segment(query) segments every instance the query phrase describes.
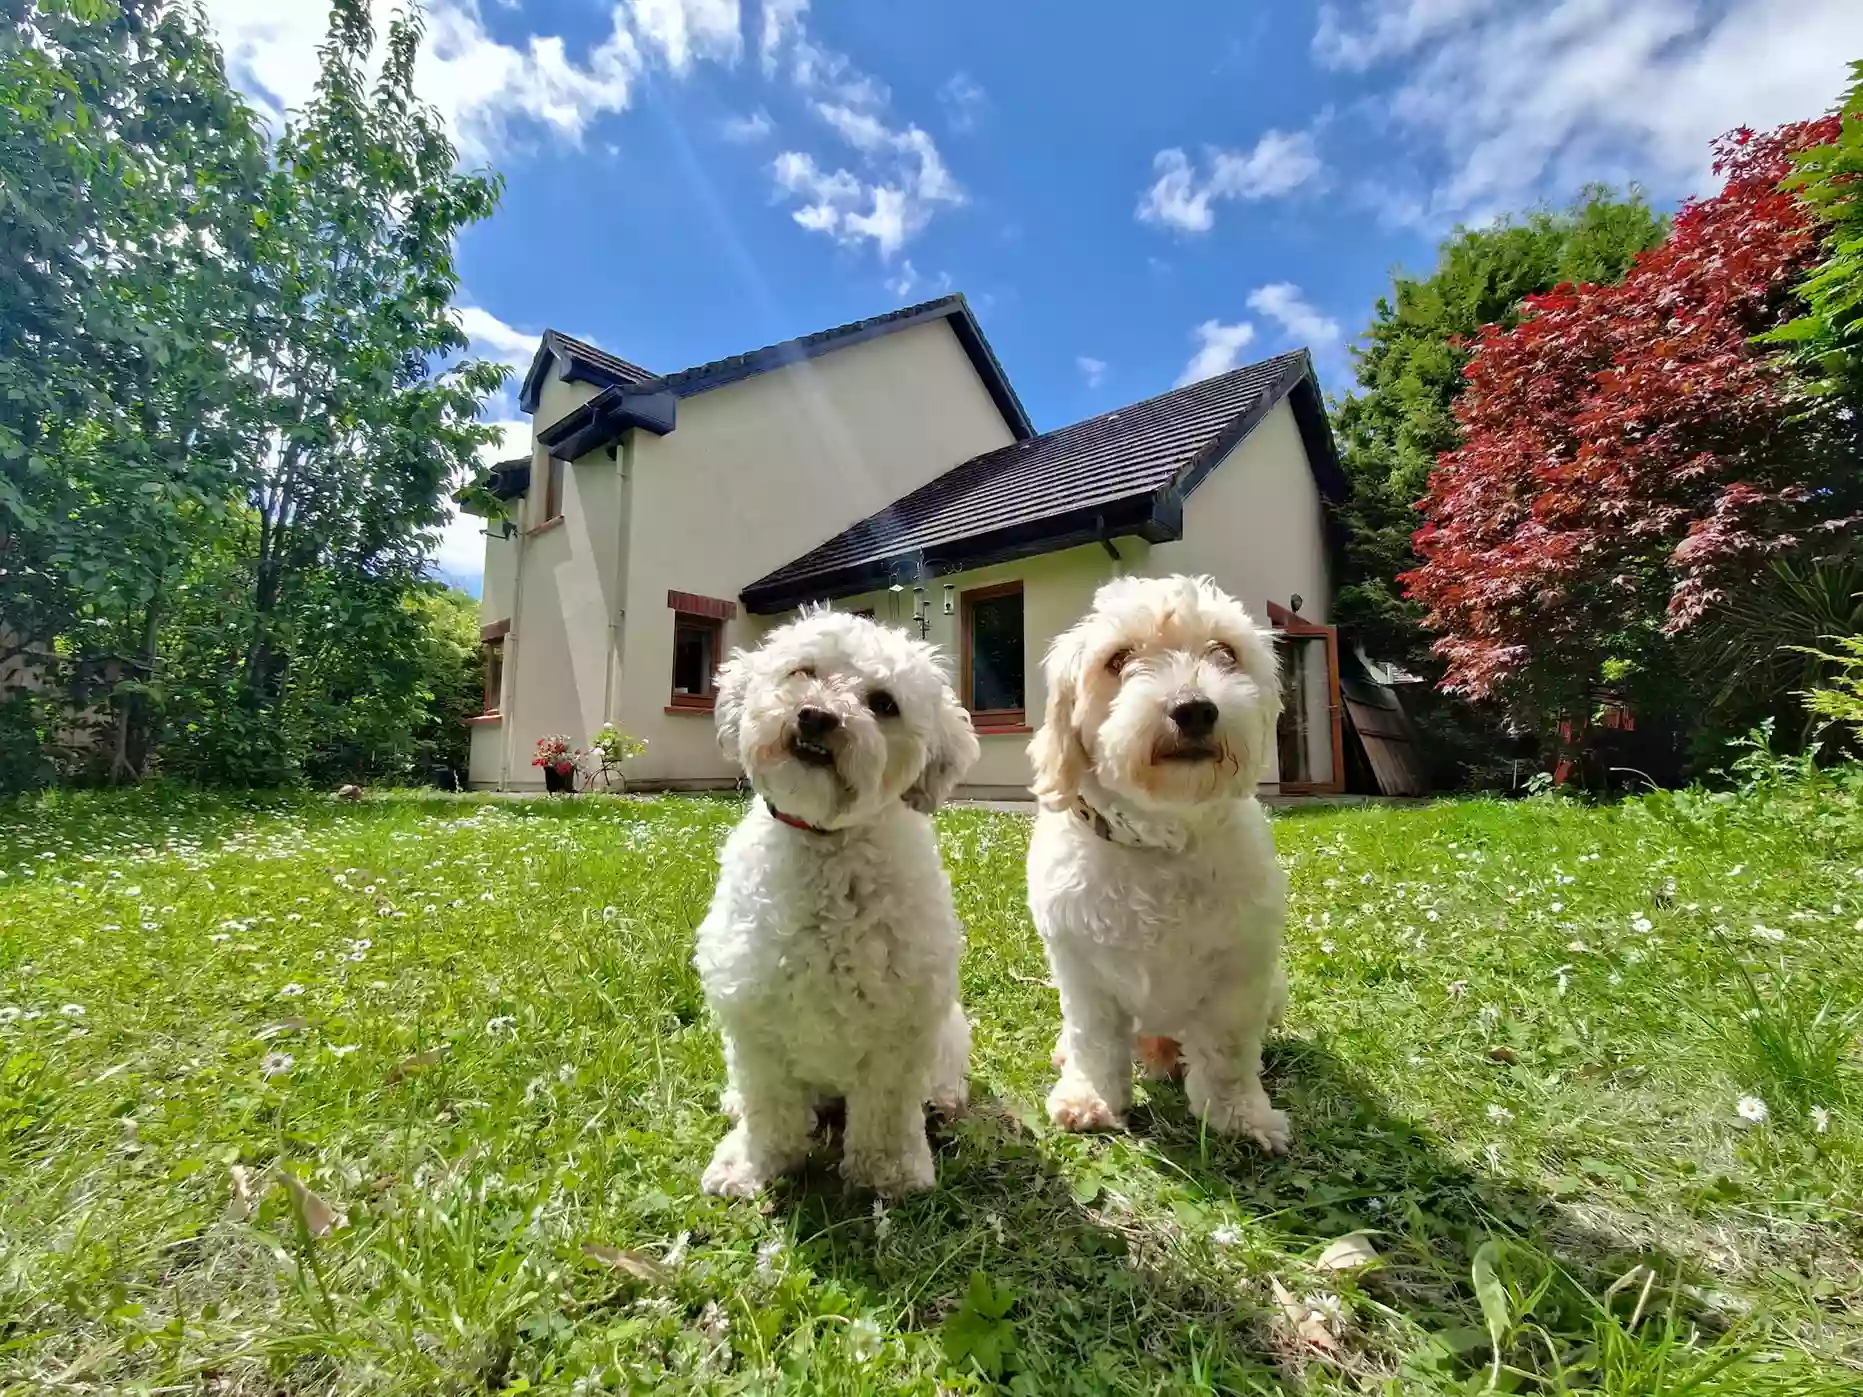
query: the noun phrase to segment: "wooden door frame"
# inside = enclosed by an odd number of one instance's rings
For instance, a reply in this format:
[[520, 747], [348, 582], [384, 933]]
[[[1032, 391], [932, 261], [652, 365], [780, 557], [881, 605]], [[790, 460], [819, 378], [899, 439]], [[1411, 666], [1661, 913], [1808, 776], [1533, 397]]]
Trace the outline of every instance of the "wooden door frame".
[[1325, 782], [1282, 781], [1278, 782], [1280, 793], [1294, 795], [1340, 794], [1344, 788], [1343, 704], [1341, 698], [1337, 626], [1312, 623], [1285, 607], [1271, 601], [1267, 605], [1268, 618], [1276, 634], [1292, 637], [1317, 638], [1324, 642], [1327, 669], [1328, 705], [1331, 728], [1332, 780]]

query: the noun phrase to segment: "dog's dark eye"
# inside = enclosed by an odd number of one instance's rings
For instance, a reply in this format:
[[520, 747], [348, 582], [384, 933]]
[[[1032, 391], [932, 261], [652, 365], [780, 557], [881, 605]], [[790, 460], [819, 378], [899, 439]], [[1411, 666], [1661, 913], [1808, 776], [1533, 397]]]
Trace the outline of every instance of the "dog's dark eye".
[[900, 711], [897, 701], [888, 691], [876, 690], [868, 695], [867, 702], [869, 708], [877, 716], [884, 718], [897, 717]]
[[1111, 673], [1116, 675], [1121, 673], [1132, 657], [1133, 651], [1127, 647], [1114, 652], [1106, 661], [1106, 669]]
[[1235, 649], [1226, 643], [1218, 641], [1211, 644], [1208, 651], [1209, 658], [1218, 664], [1227, 667], [1234, 667], [1238, 662], [1238, 657]]

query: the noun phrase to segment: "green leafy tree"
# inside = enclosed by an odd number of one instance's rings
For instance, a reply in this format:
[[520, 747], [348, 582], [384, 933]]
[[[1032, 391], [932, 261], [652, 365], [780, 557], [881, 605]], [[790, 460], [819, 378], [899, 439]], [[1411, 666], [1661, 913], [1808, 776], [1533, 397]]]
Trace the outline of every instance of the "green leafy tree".
[[1831, 141], [1798, 153], [1786, 184], [1803, 198], [1827, 225], [1823, 240], [1825, 255], [1797, 289], [1806, 306], [1805, 313], [1762, 337], [1763, 342], [1789, 346], [1816, 391], [1847, 398], [1851, 404], [1863, 404], [1863, 191], [1863, 59], [1852, 64], [1853, 81], [1839, 109], [1842, 119]]
[[447, 491], [471, 476], [479, 449], [496, 435], [477, 415], [508, 372], [503, 366], [460, 358], [468, 345], [450, 312], [458, 282], [452, 248], [459, 231], [493, 212], [502, 186], [493, 175], [461, 172], [439, 115], [414, 94], [414, 67], [422, 30], [418, 7], [397, 15], [384, 35], [379, 76], [368, 80], [376, 42], [367, 0], [334, 0], [315, 96], [277, 142], [275, 172], [256, 218], [262, 293], [256, 348], [264, 384], [263, 423], [248, 487], [258, 529], [238, 686], [248, 709], [247, 739], [277, 738], [270, 753], [255, 751], [249, 781], [288, 779], [305, 744], [289, 719], [318, 711], [316, 700], [289, 692], [295, 682], [314, 687], [315, 677], [292, 675], [299, 641], [328, 634], [334, 614], [370, 633], [395, 629], [403, 598], [419, 585], [427, 548], [443, 521]]
[[197, 11], [181, 4], [95, 0], [11, 0], [0, 7], [0, 318], [6, 331], [0, 359], [0, 581], [0, 651], [16, 651], [40, 687], [76, 707], [101, 703], [113, 731], [104, 749], [113, 778], [135, 777], [141, 770], [164, 697], [157, 645], [169, 574], [230, 496], [242, 443], [243, 329], [250, 315], [250, 211], [265, 171], [263, 147], [249, 111], [232, 93]]
[[[1351, 491], [1344, 513], [1349, 535], [1335, 614], [1374, 657], [1434, 681], [1442, 671], [1421, 624], [1422, 608], [1404, 598], [1397, 576], [1419, 565], [1411, 539], [1420, 522], [1416, 510], [1439, 456], [1461, 444], [1454, 409], [1475, 339], [1486, 324], [1516, 324], [1525, 297], [1567, 282], [1613, 283], [1621, 280], [1638, 253], [1661, 242], [1667, 225], [1634, 190], [1624, 198], [1594, 187], [1566, 211], [1541, 210], [1491, 227], [1458, 230], [1440, 247], [1436, 269], [1425, 278], [1396, 274], [1391, 294], [1379, 300], [1361, 347], [1355, 348], [1357, 389], [1335, 404], [1334, 423]], [[1466, 779], [1483, 752], [1494, 749], [1492, 721], [1433, 691], [1419, 705], [1439, 760], [1438, 781]]]

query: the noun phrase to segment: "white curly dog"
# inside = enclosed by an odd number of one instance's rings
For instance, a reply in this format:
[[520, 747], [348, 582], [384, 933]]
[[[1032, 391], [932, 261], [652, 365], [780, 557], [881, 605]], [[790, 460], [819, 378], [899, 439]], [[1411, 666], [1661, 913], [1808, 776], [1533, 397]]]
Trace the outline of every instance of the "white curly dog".
[[728, 1078], [723, 1108], [735, 1121], [702, 1176], [705, 1192], [746, 1197], [805, 1160], [819, 1103], [846, 1099], [843, 1175], [889, 1196], [930, 1187], [935, 1182], [923, 1105], [954, 1113], [966, 1102], [969, 1028], [958, 999], [958, 968], [963, 938], [929, 816], [980, 755], [976, 736], [940, 667], [936, 648], [854, 615], [817, 610], [772, 632], [755, 652], [737, 652], [718, 674], [716, 716], [720, 745], [745, 769], [758, 798], [724, 845], [715, 897], [697, 935], [696, 965], [722, 1033]]
[[1287, 887], [1255, 789], [1271, 765], [1281, 701], [1272, 641], [1242, 606], [1205, 577], [1120, 578], [1099, 588], [1089, 613], [1053, 643], [1045, 660], [1047, 700], [1043, 727], [1030, 746], [1039, 803], [1027, 864], [1029, 901], [1061, 998], [1063, 1025], [1054, 1059], [1062, 1074], [1047, 1099], [1050, 1118], [1067, 1131], [1117, 1127], [1130, 1103], [1134, 1052], [1159, 1075], [1183, 1067], [1187, 1102], [1213, 1131], [1249, 1137], [1265, 1150], [1282, 1153], [1291, 1140], [1286, 1115], [1272, 1106], [1259, 1077], [1266, 1029], [1285, 1007], [1286, 984], [1280, 960]]

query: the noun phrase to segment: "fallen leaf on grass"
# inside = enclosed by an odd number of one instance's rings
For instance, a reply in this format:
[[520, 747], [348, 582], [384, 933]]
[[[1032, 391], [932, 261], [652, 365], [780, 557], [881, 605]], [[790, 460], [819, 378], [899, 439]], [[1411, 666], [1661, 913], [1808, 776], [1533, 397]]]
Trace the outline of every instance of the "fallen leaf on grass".
[[445, 1053], [445, 1047], [435, 1047], [413, 1055], [396, 1064], [386, 1075], [386, 1082], [390, 1084], [396, 1083], [439, 1062]]
[[227, 1217], [233, 1221], [246, 1221], [256, 1209], [264, 1191], [260, 1185], [262, 1178], [256, 1180], [245, 1167], [239, 1164], [233, 1164], [228, 1167], [232, 1186], [232, 1195], [227, 1210]]
[[585, 1243], [582, 1248], [584, 1254], [612, 1268], [622, 1271], [639, 1280], [659, 1285], [669, 1284], [673, 1274], [662, 1263], [639, 1252], [620, 1249], [607, 1244]]
[[1314, 1264], [1318, 1269], [1340, 1271], [1354, 1270], [1375, 1263], [1380, 1259], [1367, 1234], [1361, 1231], [1348, 1234], [1337, 1239], [1325, 1248]]
[[296, 1204], [309, 1235], [314, 1239], [322, 1238], [338, 1227], [347, 1225], [347, 1217], [336, 1210], [288, 1170], [280, 1170], [281, 1174]]
[[1518, 1063], [1518, 1054], [1511, 1048], [1502, 1044], [1496, 1044], [1487, 1049], [1486, 1056], [1490, 1061], [1507, 1065], [1513, 1065]]
[[1298, 1299], [1287, 1290], [1277, 1278], [1269, 1277], [1274, 1298], [1299, 1339], [1314, 1349], [1330, 1353], [1338, 1350], [1338, 1341], [1328, 1326], [1326, 1312], [1311, 1301]]

